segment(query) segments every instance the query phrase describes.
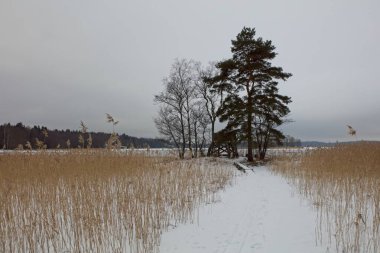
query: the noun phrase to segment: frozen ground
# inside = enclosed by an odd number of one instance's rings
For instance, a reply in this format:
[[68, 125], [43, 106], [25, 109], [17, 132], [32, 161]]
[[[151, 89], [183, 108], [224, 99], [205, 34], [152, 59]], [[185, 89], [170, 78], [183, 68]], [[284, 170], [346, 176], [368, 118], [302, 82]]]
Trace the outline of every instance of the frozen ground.
[[[115, 150], [115, 152], [120, 152], [121, 154], [125, 153], [126, 154], [142, 154], [152, 156], [169, 156], [167, 155], [177, 156], [177, 150], [172, 148], [152, 148], [148, 149], [144, 148], [137, 148], [129, 149], [123, 148], [119, 150]], [[271, 148], [267, 150], [267, 156], [273, 157], [274, 156], [280, 156], [289, 155], [306, 152], [315, 148], [302, 147], [304, 148]], [[33, 151], [25, 150], [6, 150], [0, 149], [0, 154], [6, 154], [18, 152], [21, 153], [35, 153], [40, 152], [37, 150], [31, 150]], [[47, 152], [53, 152], [66, 153], [69, 151], [66, 149], [48, 149]], [[245, 157], [247, 153], [247, 149], [238, 149], [238, 152], [241, 157]], [[77, 151], [79, 149], [74, 149]]]
[[176, 252], [187, 253], [249, 253], [253, 252], [262, 253], [307, 253], [335, 252], [324, 245], [317, 245], [315, 237], [316, 214], [305, 200], [301, 200], [298, 194], [294, 194], [290, 186], [283, 178], [270, 173], [266, 167], [256, 167], [254, 172], [250, 171], [237, 177], [235, 184], [221, 193], [220, 201], [200, 207], [198, 219], [192, 224], [183, 224], [163, 234], [160, 249], [160, 253], [172, 253]]

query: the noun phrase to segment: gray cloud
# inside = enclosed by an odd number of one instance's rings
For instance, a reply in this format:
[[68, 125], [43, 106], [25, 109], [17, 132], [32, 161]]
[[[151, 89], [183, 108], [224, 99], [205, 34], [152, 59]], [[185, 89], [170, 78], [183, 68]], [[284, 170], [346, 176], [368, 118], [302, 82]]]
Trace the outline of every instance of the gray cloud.
[[157, 108], [152, 102], [153, 98], [162, 88], [161, 79], [168, 74], [173, 58], [182, 57], [196, 59], [205, 63], [229, 57], [230, 42], [244, 26], [256, 27], [258, 35], [273, 41], [279, 55], [274, 62], [295, 75], [289, 81], [281, 85], [281, 92], [293, 98], [291, 118], [296, 121], [284, 127], [286, 132], [300, 138], [333, 141], [347, 139], [345, 124], [351, 124], [358, 129], [358, 138], [380, 139], [380, 108], [378, 97], [380, 86], [377, 79], [380, 37], [378, 26], [380, 18], [377, 14], [380, 2], [367, 0], [363, 1], [324, 0], [320, 1], [251, 1], [245, 0], [177, 1], [171, 0], [151, 1], [61, 1], [41, 0], [31, 1], [1, 1], [0, 6], [0, 89], [0, 122], [7, 122], [46, 125], [51, 128], [78, 128], [80, 120], [84, 120], [94, 131], [109, 131], [110, 127], [105, 122], [105, 112], [111, 113], [120, 120], [119, 131], [138, 136], [157, 136], [153, 121]]

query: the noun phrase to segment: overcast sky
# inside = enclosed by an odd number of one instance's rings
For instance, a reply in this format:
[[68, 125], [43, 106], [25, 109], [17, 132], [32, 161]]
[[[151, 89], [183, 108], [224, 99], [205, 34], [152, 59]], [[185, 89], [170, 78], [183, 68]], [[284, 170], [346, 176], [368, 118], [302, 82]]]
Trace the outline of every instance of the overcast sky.
[[162, 90], [162, 79], [167, 75], [175, 58], [184, 58], [198, 60], [206, 64], [210, 61], [217, 61], [230, 57], [231, 42], [244, 26], [255, 27], [258, 35], [273, 42], [278, 55], [274, 63], [294, 75], [286, 82], [280, 84], [280, 92], [293, 98], [290, 118], [295, 121], [282, 128], [286, 133], [303, 140], [340, 141], [353, 139], [347, 135], [346, 124], [352, 125], [358, 132], [358, 139], [380, 140], [380, 85], [379, 81], [380, 65], [380, 0], [320, 0], [316, 1], [294, 0], [259, 0], [194, 0], [190, 1], [174, 0], [64, 0], [0, 0], [0, 124], [22, 122], [27, 125], [43, 125], [53, 129], [78, 129], [82, 119], [92, 131], [111, 131], [112, 127], [105, 122], [105, 113], [111, 113], [120, 123], [116, 130], [133, 136], [158, 137], [153, 120], [157, 112], [157, 106], [153, 102], [153, 96]]

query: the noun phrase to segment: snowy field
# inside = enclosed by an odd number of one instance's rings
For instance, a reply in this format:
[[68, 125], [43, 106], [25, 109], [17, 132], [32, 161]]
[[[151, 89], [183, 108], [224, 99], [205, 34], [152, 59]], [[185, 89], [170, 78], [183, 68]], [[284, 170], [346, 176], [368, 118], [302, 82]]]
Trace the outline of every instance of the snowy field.
[[[233, 184], [217, 194], [216, 201], [203, 204], [195, 210], [195, 214], [193, 220], [184, 224], [177, 224], [162, 233], [159, 252], [164, 253], [173, 253], [177, 252], [184, 253], [246, 253], [251, 252], [264, 253], [275, 253], [280, 252], [299, 253], [308, 252], [313, 253], [336, 252], [336, 247], [329, 242], [327, 238], [320, 238], [321, 234], [317, 227], [317, 213], [313, 205], [296, 192], [294, 188], [284, 178], [277, 174], [273, 174], [266, 166], [247, 168], [246, 173], [238, 172]], [[117, 151], [122, 152], [155, 156], [175, 155], [172, 149], [134, 149]], [[271, 149], [268, 153], [272, 156], [307, 152], [308, 148], [302, 149]], [[225, 163], [230, 163], [231, 170], [237, 170], [232, 164], [234, 160], [224, 159]], [[49, 150], [48, 152], [66, 153], [68, 150]], [[30, 152], [28, 151], [5, 151], [10, 152]]]
[[[149, 148], [151, 149], [143, 148], [135, 148], [131, 149], [123, 148], [119, 150], [113, 150], [122, 154], [138, 154], [152, 156], [177, 156], [178, 154], [176, 149], [172, 148]], [[312, 147], [304, 147], [302, 148], [271, 148], [267, 150], [267, 156], [270, 157], [283, 156], [304, 153], [317, 148]], [[0, 149], [0, 155], [3, 154], [19, 152], [20, 153], [35, 153], [41, 151], [35, 150], [4, 150]], [[52, 152], [67, 153], [69, 149], [49, 149], [44, 151], [48, 152]], [[245, 157], [247, 153], [247, 149], [238, 149], [239, 156]], [[73, 149], [77, 151], [80, 149]]]
[[172, 253], [176, 252], [187, 253], [249, 253], [253, 252], [262, 253], [276, 253], [280, 252], [299, 253], [310, 252], [308, 253], [335, 252], [326, 245], [320, 245], [316, 239], [316, 213], [310, 205], [297, 194], [295, 194], [290, 186], [282, 177], [274, 175], [265, 167], [255, 167], [253, 171], [248, 171], [236, 177], [235, 184], [221, 193], [219, 201], [199, 208], [198, 217], [195, 222], [178, 226], [163, 234], [160, 249], [161, 253]]
[[[121, 148], [123, 149], [113, 150], [111, 151], [117, 152], [123, 154], [137, 154], [153, 156], [176, 156], [177, 154], [176, 150], [175, 149], [167, 148], [145, 149], [147, 148], [141, 149], [131, 149]], [[18, 153], [35, 153], [43, 151], [45, 152], [56, 153], [67, 153], [71, 150], [65, 149], [58, 149], [36, 150], [6, 150], [0, 149], [0, 156], [1, 154]], [[82, 149], [71, 149], [76, 151], [77, 152], [78, 152]], [[83, 149], [85, 153], [86, 151], [87, 153], [87, 149]], [[102, 150], [100, 149], [93, 149], [96, 150]]]

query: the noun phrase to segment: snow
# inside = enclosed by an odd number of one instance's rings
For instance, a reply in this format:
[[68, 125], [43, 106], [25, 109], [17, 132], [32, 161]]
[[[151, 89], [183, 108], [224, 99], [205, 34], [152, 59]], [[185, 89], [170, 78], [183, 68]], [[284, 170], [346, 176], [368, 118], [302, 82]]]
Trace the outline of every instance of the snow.
[[306, 252], [313, 253], [330, 252], [327, 245], [317, 245], [315, 233], [316, 221], [316, 214], [310, 205], [297, 194], [293, 192], [291, 186], [281, 177], [273, 174], [265, 167], [255, 167], [254, 171], [248, 170], [238, 176], [233, 186], [228, 188], [220, 194], [220, 201], [199, 208], [197, 218], [194, 223], [183, 224], [167, 232], [163, 233], [159, 252], [168, 253], [174, 252], [189, 253], [240, 253], [256, 252], [261, 253], [276, 253], [281, 252], [302, 253]]

